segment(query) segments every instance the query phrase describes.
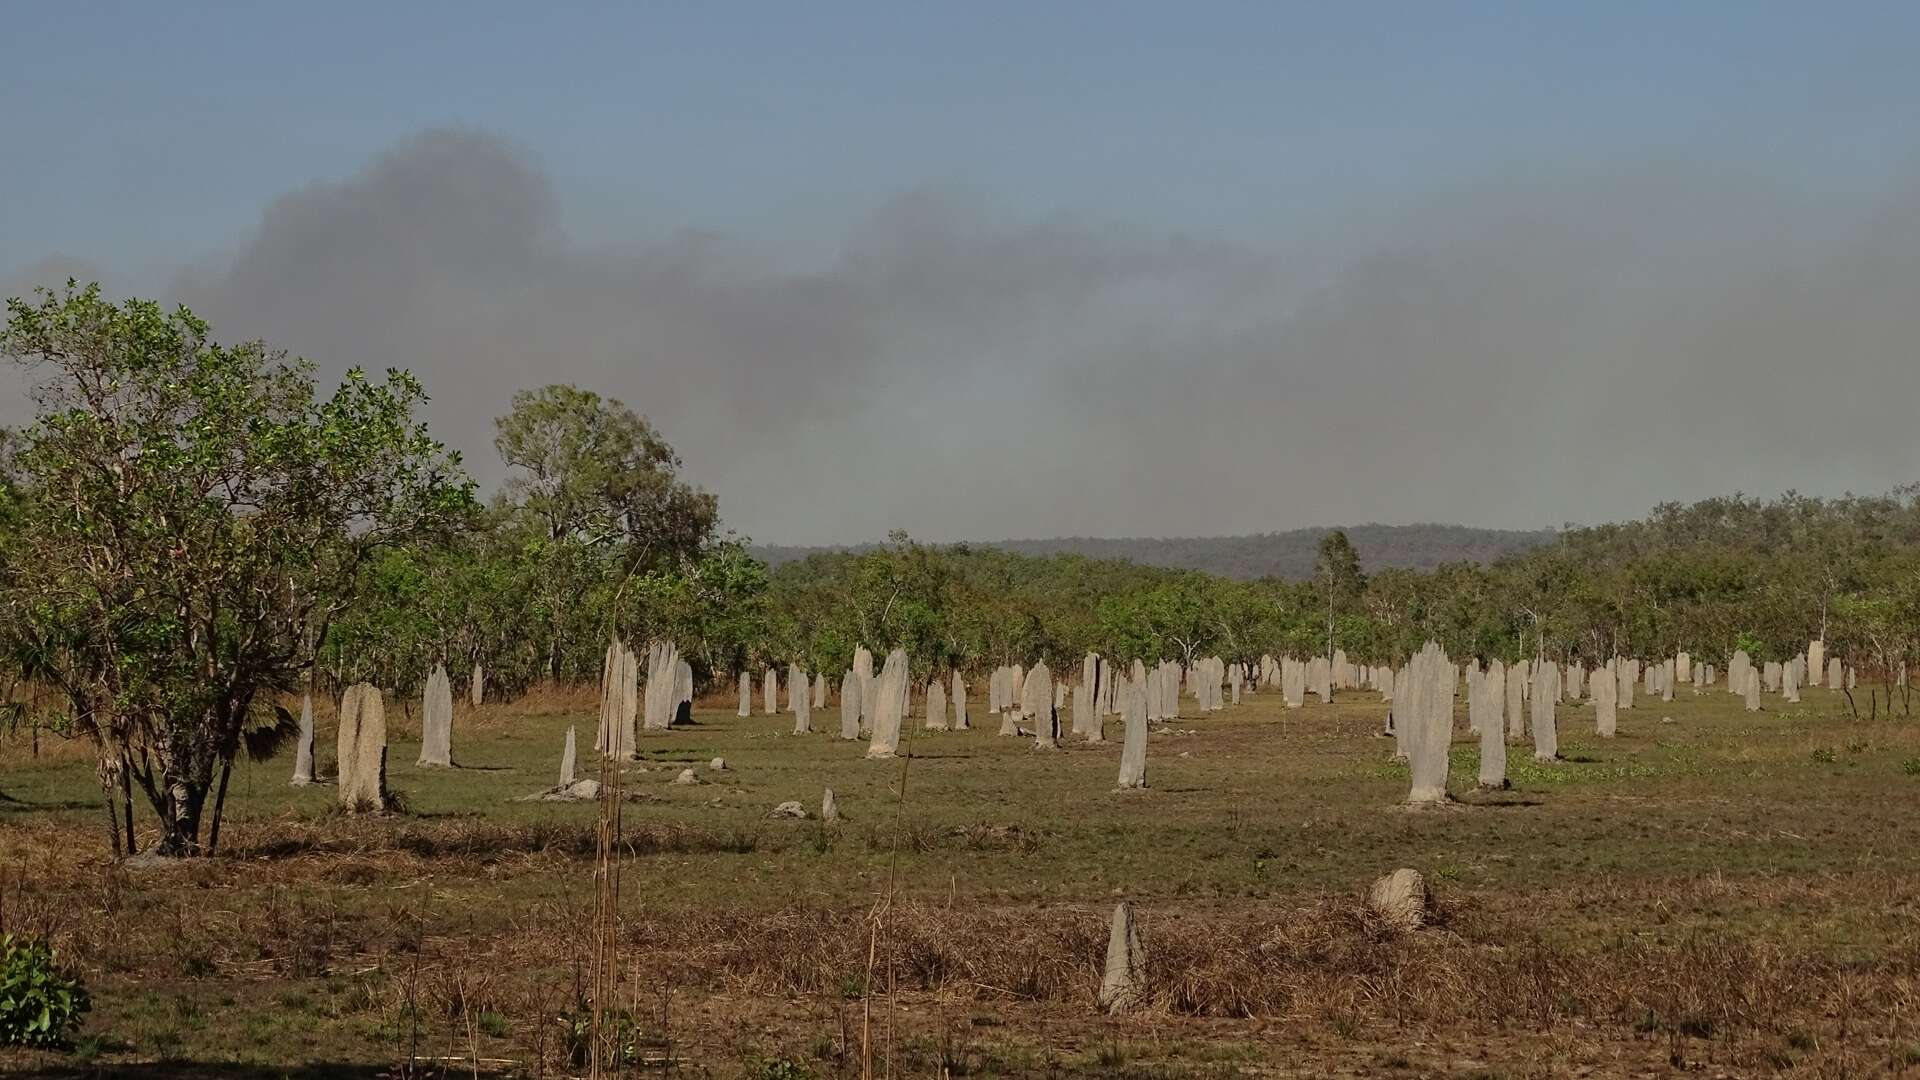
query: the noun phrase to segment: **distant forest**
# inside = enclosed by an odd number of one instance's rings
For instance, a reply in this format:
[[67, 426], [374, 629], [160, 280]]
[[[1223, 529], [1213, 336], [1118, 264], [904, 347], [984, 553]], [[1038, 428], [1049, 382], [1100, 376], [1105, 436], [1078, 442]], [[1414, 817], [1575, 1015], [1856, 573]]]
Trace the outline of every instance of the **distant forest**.
[[[1319, 541], [1333, 529], [1317, 527], [1280, 532], [1225, 537], [1115, 538], [1068, 537], [1047, 539], [990, 541], [971, 544], [1029, 556], [1076, 555], [1099, 560], [1124, 560], [1147, 566], [1200, 571], [1239, 580], [1270, 578], [1300, 582], [1312, 577]], [[1444, 524], [1383, 525], [1369, 524], [1344, 528], [1367, 574], [1383, 569], [1431, 570], [1446, 563], [1469, 561], [1482, 564], [1552, 544], [1559, 534], [1553, 530], [1527, 531], [1486, 529]], [[754, 544], [748, 551], [772, 568], [820, 553], [871, 550], [875, 545], [844, 547], [806, 547]]]

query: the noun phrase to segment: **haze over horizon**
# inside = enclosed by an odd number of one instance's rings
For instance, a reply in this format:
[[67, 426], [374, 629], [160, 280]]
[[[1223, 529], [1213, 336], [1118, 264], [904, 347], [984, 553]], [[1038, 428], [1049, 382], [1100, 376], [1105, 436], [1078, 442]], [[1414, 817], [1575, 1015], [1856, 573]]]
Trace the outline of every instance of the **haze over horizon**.
[[[412, 368], [433, 396], [427, 417], [485, 485], [500, 479], [490, 425], [517, 389], [567, 381], [625, 401], [658, 425], [734, 528], [767, 545], [857, 544], [902, 527], [921, 540], [1216, 536], [1377, 521], [1529, 529], [1637, 517], [1657, 502], [1730, 494], [1879, 492], [1920, 477], [1909, 418], [1920, 395], [1919, 73], [1904, 54], [1920, 27], [1920, 8], [1858, 5], [1848, 14], [1734, 4], [1212, 8], [839, 5], [798, 18], [790, 9], [538, 12], [508, 5], [205, 12], [90, 7], [22, 9], [0, 47], [0, 127], [0, 294], [97, 276], [110, 291], [190, 303], [226, 341], [259, 335], [337, 376], [349, 366]], [[31, 416], [12, 372], [0, 384], [0, 425]]]

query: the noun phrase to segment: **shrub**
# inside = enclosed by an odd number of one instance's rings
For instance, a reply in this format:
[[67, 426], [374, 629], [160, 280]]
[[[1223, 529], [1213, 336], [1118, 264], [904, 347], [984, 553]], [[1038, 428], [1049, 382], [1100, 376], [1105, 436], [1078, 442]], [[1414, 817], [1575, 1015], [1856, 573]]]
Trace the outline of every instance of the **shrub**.
[[776, 1058], [753, 1062], [749, 1067], [748, 1076], [753, 1080], [813, 1080], [814, 1073], [798, 1062], [783, 1058]]
[[483, 1011], [478, 1015], [476, 1023], [479, 1031], [491, 1037], [498, 1038], [506, 1038], [512, 1035], [512, 1027], [509, 1021], [500, 1013], [489, 1011]]
[[0, 1044], [45, 1048], [63, 1048], [91, 1004], [87, 993], [78, 982], [59, 973], [55, 955], [43, 942], [22, 939], [10, 934], [0, 938]]
[[[589, 1065], [593, 1040], [593, 1015], [590, 1003], [582, 1000], [556, 1018], [562, 1029], [562, 1037], [568, 1061], [575, 1067]], [[637, 1027], [631, 1015], [624, 1011], [609, 1011], [603, 1018], [603, 1037], [620, 1065], [631, 1065], [640, 1059]]]

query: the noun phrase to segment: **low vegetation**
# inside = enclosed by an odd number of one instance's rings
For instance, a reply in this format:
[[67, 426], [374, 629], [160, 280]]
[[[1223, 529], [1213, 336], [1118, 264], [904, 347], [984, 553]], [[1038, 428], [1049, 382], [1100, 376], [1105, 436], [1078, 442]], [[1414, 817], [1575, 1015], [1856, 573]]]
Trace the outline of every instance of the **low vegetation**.
[[0, 1045], [46, 1048], [64, 1048], [90, 1006], [88, 993], [78, 982], [63, 972], [54, 954], [43, 941], [19, 938], [9, 934], [0, 936]]

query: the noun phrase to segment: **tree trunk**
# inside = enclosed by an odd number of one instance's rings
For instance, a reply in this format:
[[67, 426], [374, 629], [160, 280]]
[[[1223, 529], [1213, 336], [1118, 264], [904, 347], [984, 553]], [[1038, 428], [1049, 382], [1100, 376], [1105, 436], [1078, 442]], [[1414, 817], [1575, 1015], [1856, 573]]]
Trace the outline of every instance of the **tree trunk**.
[[123, 850], [119, 825], [119, 814], [117, 786], [111, 771], [103, 759], [98, 770], [98, 778], [102, 787], [111, 849], [115, 860], [121, 859], [126, 854]]
[[120, 807], [125, 819], [125, 828], [124, 832], [126, 852], [129, 856], [138, 854], [138, 850], [134, 825], [130, 762], [123, 756], [121, 760], [119, 773], [120, 785]]
[[192, 855], [201, 853], [200, 836], [202, 829], [202, 817], [208, 790], [208, 785], [197, 783], [176, 784], [174, 791], [175, 815], [172, 837], [167, 838], [177, 845], [177, 854]]
[[228, 758], [223, 762], [211, 819], [209, 823], [209, 833], [205, 854], [210, 857], [216, 854], [226, 794], [231, 771], [232, 759]]
[[156, 851], [163, 856], [182, 857], [203, 854], [199, 842], [203, 812], [210, 785], [204, 782], [175, 781], [167, 787], [166, 806], [159, 807], [162, 832]]

